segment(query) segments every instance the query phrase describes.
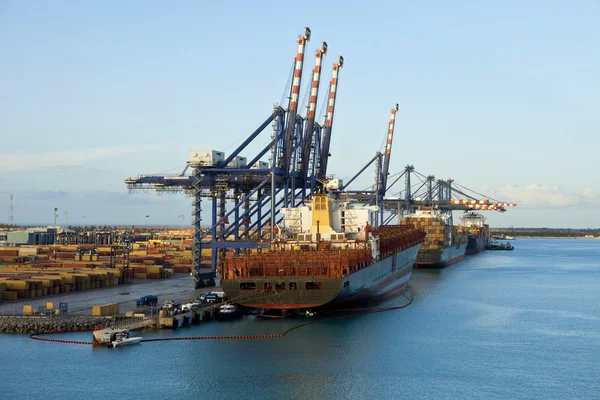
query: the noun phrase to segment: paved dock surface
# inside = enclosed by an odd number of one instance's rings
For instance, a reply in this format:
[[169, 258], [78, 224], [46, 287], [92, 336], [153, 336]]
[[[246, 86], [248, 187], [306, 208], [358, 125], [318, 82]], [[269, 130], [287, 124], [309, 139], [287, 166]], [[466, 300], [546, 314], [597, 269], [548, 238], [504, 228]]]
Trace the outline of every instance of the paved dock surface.
[[92, 306], [110, 303], [120, 303], [119, 310], [121, 314], [136, 309], [136, 300], [145, 295], [157, 295], [160, 305], [166, 300], [172, 300], [176, 303], [183, 303], [195, 298], [204, 293], [221, 289], [217, 287], [194, 289], [192, 280], [189, 274], [175, 274], [172, 278], [157, 280], [133, 280], [132, 284], [121, 285], [109, 287], [42, 297], [31, 299], [21, 299], [14, 301], [8, 301], [0, 302], [0, 315], [22, 315], [24, 305], [31, 305], [35, 311], [40, 306], [45, 306], [46, 302], [54, 302], [54, 307], [58, 308], [60, 302], [68, 302], [68, 313], [72, 315], [91, 315]]

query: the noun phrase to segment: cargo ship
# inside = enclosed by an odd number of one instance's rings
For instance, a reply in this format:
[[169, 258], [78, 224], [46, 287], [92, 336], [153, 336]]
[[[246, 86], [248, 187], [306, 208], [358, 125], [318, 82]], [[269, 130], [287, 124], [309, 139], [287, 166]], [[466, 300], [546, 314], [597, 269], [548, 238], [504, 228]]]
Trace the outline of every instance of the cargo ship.
[[461, 225], [468, 232], [468, 242], [466, 250], [466, 254], [475, 254], [484, 251], [488, 246], [490, 239], [490, 234], [489, 225], [485, 223], [485, 217], [480, 214], [472, 212], [467, 212], [461, 219]]
[[344, 195], [334, 197], [325, 193], [318, 193], [298, 208], [281, 208], [283, 216], [282, 222], [273, 228], [273, 238], [268, 249], [238, 254], [227, 254], [223, 264], [221, 286], [230, 300], [245, 307], [281, 310], [311, 309], [321, 307], [342, 306], [371, 301], [402, 293], [407, 287], [416, 257], [425, 237], [425, 232], [410, 225], [385, 225], [373, 228], [378, 214], [378, 207], [350, 203]]
[[402, 219], [402, 224], [410, 224], [425, 231], [427, 235], [425, 240], [418, 253], [415, 263], [415, 268], [441, 268], [449, 266], [464, 259], [468, 240], [465, 234], [463, 226], [453, 226], [452, 213], [446, 213], [427, 207], [422, 207]]

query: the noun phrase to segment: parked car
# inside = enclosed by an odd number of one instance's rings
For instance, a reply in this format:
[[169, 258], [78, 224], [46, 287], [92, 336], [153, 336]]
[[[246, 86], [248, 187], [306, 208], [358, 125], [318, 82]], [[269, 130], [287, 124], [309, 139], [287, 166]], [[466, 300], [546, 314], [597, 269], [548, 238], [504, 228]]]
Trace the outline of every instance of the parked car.
[[192, 307], [200, 307], [203, 303], [203, 302], [197, 299], [192, 302]]
[[176, 306], [172, 300], [166, 300], [163, 305], [162, 309], [165, 310], [170, 311], [177, 307]]
[[203, 294], [197, 297], [194, 301], [194, 302], [205, 303], [205, 297], [207, 293]]

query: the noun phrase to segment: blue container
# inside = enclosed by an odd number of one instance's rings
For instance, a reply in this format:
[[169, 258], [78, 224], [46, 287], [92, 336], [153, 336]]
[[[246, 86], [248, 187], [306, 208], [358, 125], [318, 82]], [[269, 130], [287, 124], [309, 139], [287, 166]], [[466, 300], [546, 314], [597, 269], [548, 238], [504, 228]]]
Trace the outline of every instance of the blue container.
[[59, 309], [61, 314], [67, 314], [68, 310], [68, 303], [66, 302], [60, 302], [59, 305]]

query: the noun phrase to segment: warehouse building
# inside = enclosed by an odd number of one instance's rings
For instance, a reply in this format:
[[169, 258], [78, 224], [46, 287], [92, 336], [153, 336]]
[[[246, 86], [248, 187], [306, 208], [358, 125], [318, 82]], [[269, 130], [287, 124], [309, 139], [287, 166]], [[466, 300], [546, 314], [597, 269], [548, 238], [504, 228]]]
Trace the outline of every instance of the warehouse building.
[[55, 243], [55, 235], [57, 240], [61, 229], [56, 227], [46, 227], [44, 228], [39, 227], [35, 228], [30, 228], [23, 230], [8, 232], [6, 241], [12, 245], [51, 245]]

